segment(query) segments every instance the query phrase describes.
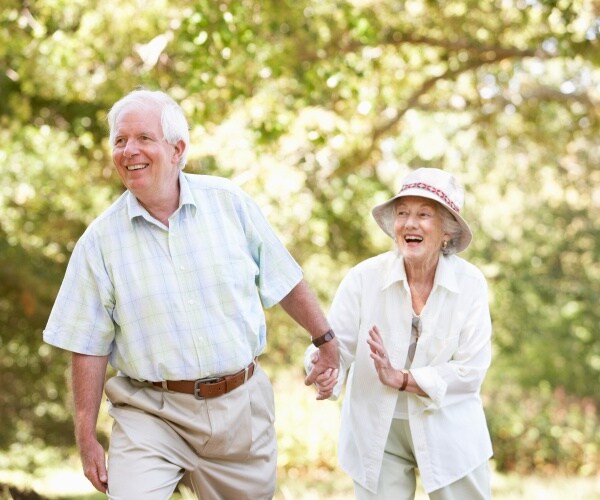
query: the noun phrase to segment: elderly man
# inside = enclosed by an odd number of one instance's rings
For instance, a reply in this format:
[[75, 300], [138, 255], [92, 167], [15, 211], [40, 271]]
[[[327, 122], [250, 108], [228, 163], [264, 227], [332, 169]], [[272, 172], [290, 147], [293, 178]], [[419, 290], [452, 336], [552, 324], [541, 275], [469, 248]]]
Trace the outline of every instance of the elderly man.
[[[309, 332], [320, 352], [319, 361], [305, 382], [330, 379], [339, 366], [337, 343], [313, 293], [303, 279], [301, 269], [280, 242], [255, 203], [244, 192], [223, 177], [183, 174], [189, 143], [188, 124], [180, 107], [165, 93], [138, 89], [118, 101], [108, 114], [113, 162], [127, 191], [87, 228], [74, 250], [44, 334], [45, 342], [72, 352], [72, 379], [75, 409], [75, 430], [85, 475], [97, 489], [116, 499], [168, 499], [185, 472], [200, 498], [271, 499], [275, 491], [276, 443], [272, 385], [256, 360], [266, 345], [266, 328], [263, 308], [280, 303], [286, 312]], [[103, 388], [109, 400], [109, 412], [114, 421], [106, 467], [105, 452], [95, 434]], [[324, 382], [317, 399], [329, 398], [332, 388]], [[108, 362], [119, 372], [104, 383]]]

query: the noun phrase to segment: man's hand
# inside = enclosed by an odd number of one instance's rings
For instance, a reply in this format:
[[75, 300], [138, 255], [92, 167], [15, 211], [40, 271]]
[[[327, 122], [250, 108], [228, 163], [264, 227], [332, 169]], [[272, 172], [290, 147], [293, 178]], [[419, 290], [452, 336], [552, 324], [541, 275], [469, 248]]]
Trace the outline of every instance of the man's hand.
[[[330, 327], [320, 307], [316, 297], [306, 282], [302, 279], [280, 302], [285, 312], [307, 331], [314, 335], [328, 331]], [[332, 395], [334, 385], [330, 388], [331, 384], [330, 377], [336, 377], [339, 370], [339, 355], [337, 338], [319, 346], [319, 356], [305, 380], [305, 385], [311, 385], [318, 382], [319, 394], [317, 400], [326, 399]]]
[[310, 372], [305, 379], [305, 385], [310, 385], [315, 384], [318, 391], [317, 400], [321, 400], [328, 399], [333, 394], [333, 390], [336, 384], [339, 371], [339, 353], [337, 339], [333, 340], [322, 345], [319, 349], [313, 356], [312, 360], [313, 366]]
[[96, 438], [96, 426], [102, 395], [107, 365], [108, 356], [96, 356], [72, 353], [72, 383], [74, 406], [75, 411], [74, 418], [76, 439], [80, 454], [85, 475], [97, 490], [106, 493], [107, 487], [107, 473], [104, 450]]
[[86, 477], [98, 491], [106, 494], [108, 482], [106, 465], [105, 460], [105, 453], [103, 448], [97, 440], [93, 439], [86, 442], [78, 442], [84, 474]]

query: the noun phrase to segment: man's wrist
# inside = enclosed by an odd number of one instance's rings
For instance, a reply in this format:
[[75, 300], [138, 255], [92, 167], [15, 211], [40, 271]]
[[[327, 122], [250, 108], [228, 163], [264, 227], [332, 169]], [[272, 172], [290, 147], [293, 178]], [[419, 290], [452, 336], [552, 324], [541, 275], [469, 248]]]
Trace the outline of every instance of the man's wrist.
[[312, 339], [312, 344], [317, 348], [329, 342], [335, 338], [335, 335], [332, 329], [329, 329], [326, 333], [318, 337]]

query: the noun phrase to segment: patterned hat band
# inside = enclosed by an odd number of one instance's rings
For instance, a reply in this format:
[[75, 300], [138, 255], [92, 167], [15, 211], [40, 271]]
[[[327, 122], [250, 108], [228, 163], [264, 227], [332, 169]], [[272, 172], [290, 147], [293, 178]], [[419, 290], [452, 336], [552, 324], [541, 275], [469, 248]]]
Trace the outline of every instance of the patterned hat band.
[[427, 184], [420, 182], [415, 183], [406, 184], [401, 187], [400, 192], [413, 188], [422, 189], [429, 191], [435, 194], [440, 198], [451, 208], [458, 213], [460, 212], [460, 208], [441, 190], [437, 188]]

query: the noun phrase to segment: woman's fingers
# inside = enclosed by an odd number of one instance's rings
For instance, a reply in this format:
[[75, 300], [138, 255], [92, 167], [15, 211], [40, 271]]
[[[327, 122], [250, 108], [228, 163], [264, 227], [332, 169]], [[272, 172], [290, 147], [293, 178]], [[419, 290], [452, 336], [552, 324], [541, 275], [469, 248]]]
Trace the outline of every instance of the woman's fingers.
[[387, 353], [383, 344], [382, 338], [376, 325], [375, 325], [369, 330], [369, 334], [370, 338], [366, 339], [371, 351], [371, 358], [378, 362], [383, 363], [387, 363], [388, 361]]
[[333, 390], [336, 384], [339, 371], [336, 369], [330, 369], [318, 376], [315, 382], [315, 386], [317, 389], [319, 395], [317, 399], [327, 399], [333, 394]]

